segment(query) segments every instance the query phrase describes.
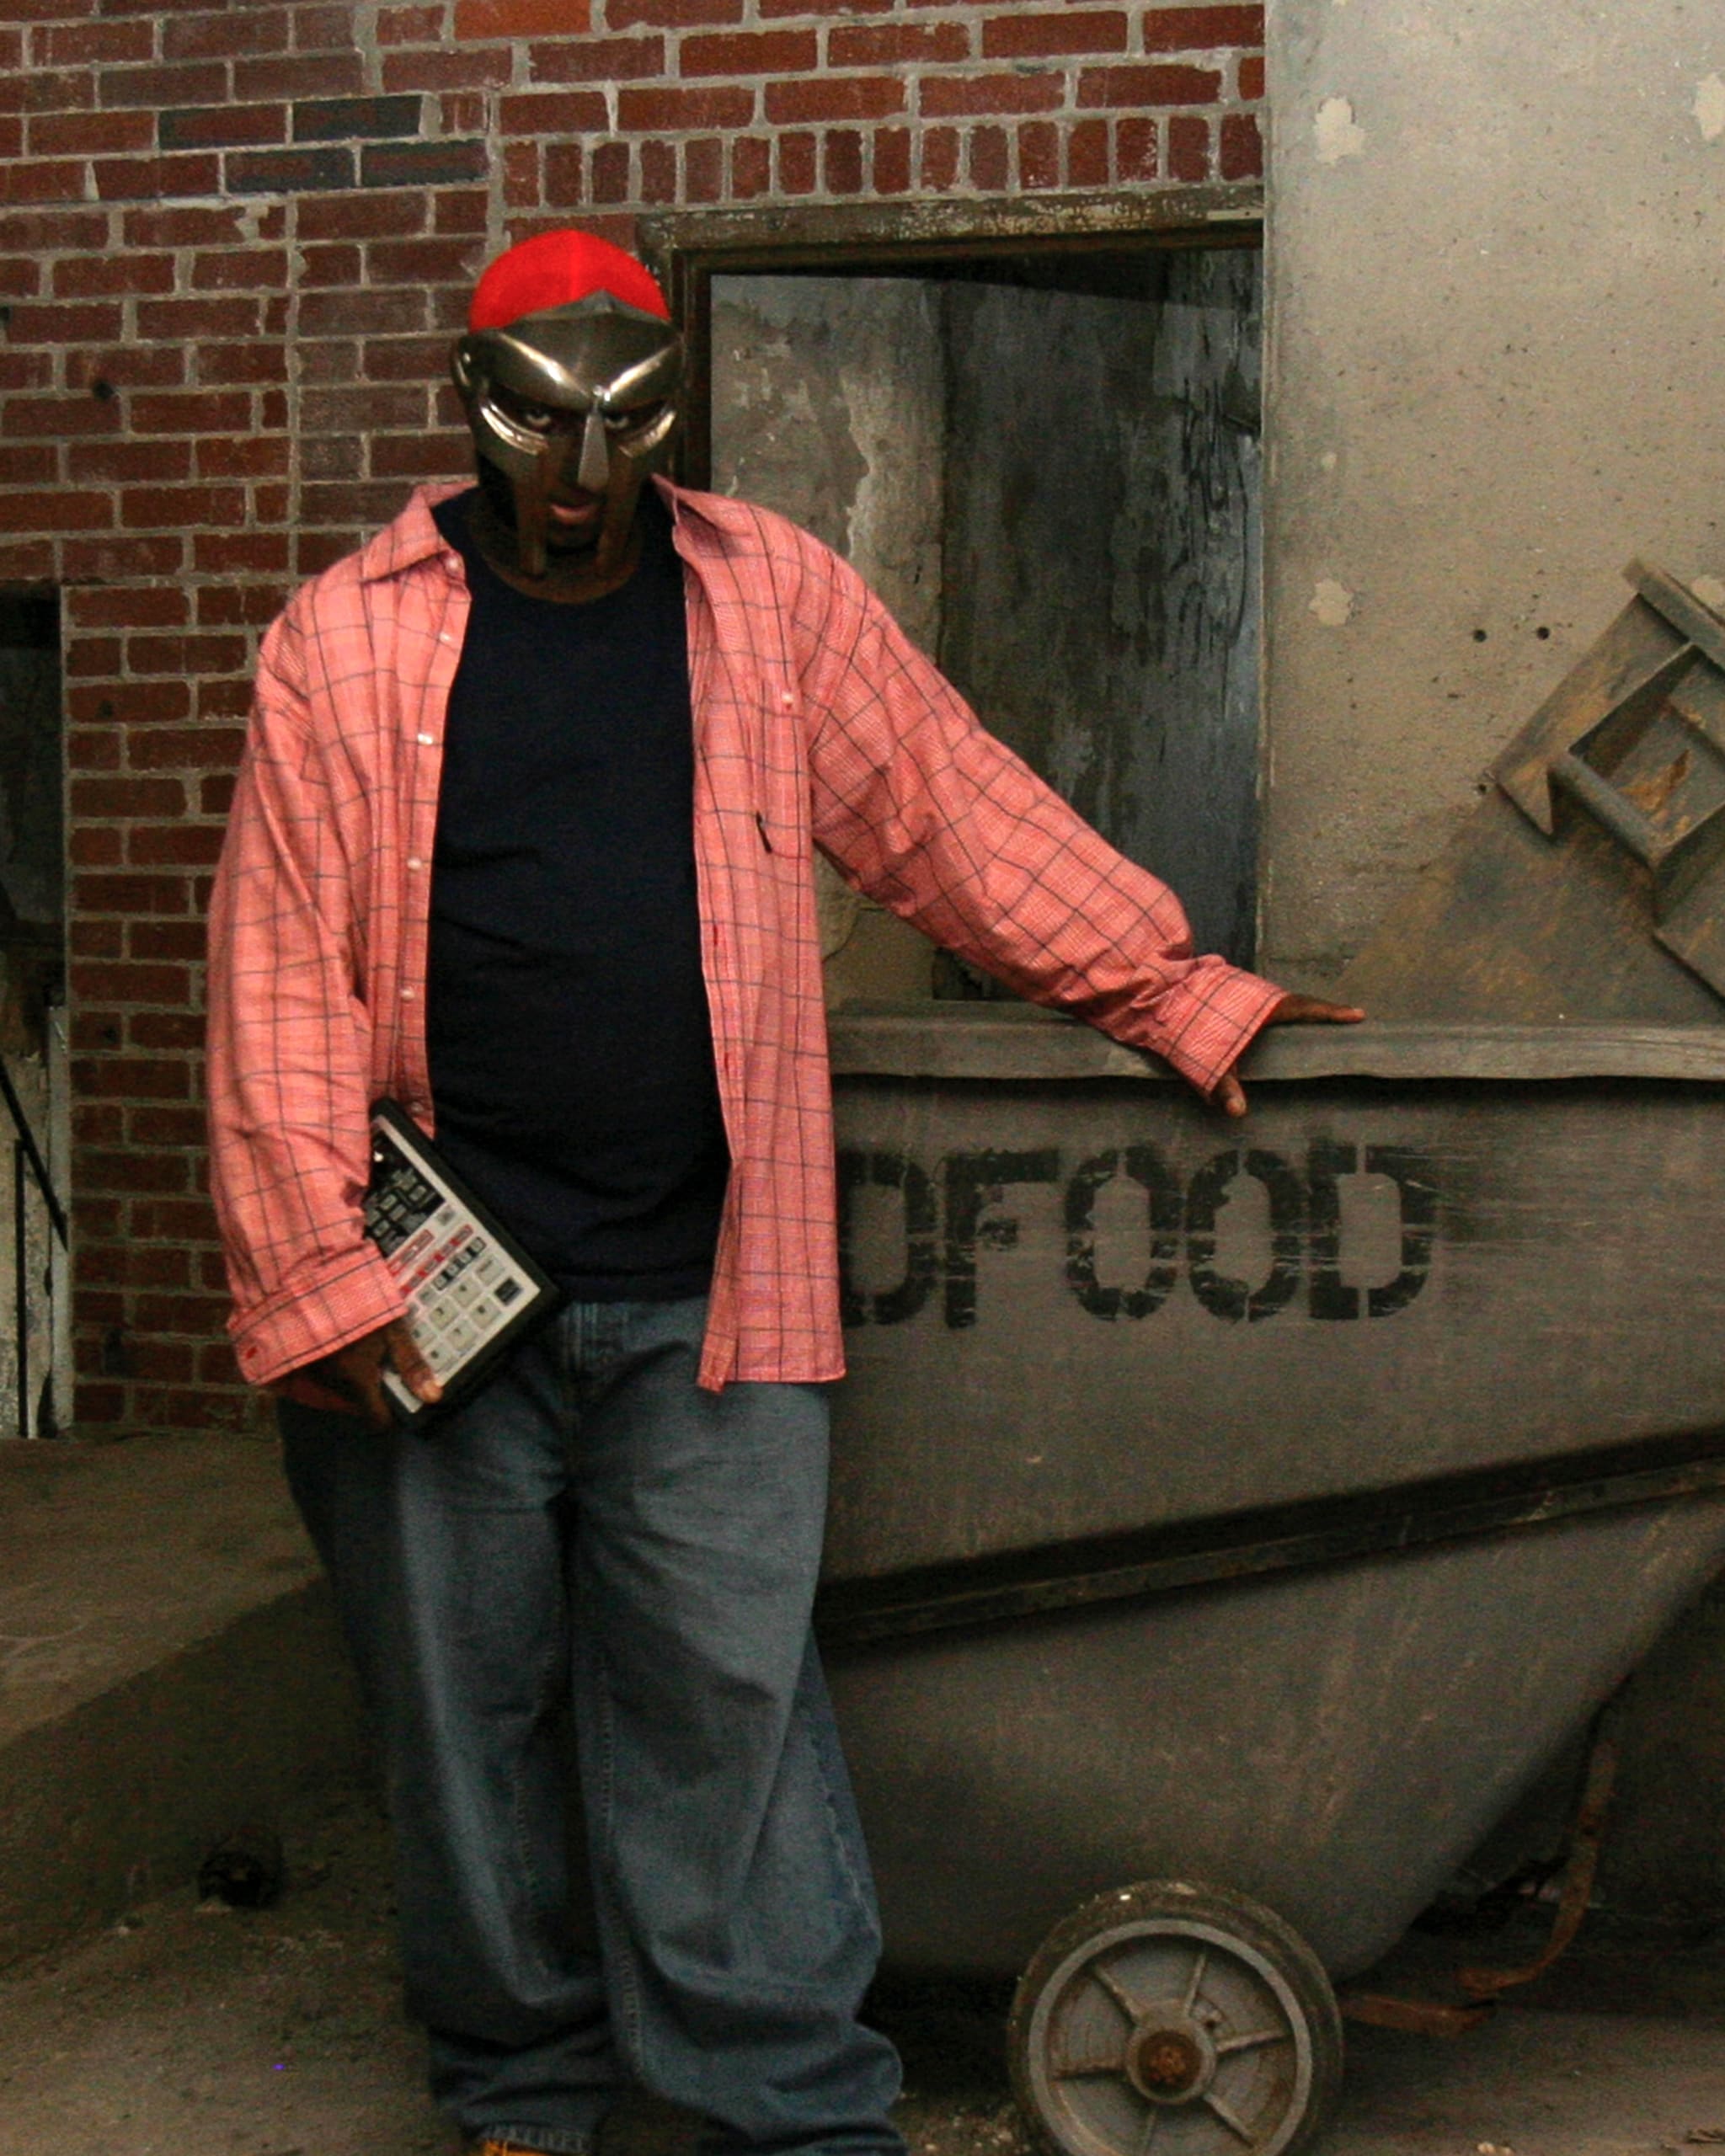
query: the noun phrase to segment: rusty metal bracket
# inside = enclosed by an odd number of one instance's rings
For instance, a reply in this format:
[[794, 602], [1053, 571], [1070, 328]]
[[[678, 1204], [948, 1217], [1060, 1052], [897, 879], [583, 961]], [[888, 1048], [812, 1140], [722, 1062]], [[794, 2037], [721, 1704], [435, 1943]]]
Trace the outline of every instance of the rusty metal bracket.
[[1357, 2023], [1429, 2036], [1454, 2038], [1466, 2033], [1489, 2017], [1492, 2009], [1489, 2002], [1468, 2005], [1352, 1990], [1338, 1994], [1338, 2004], [1344, 2017]]
[[1464, 1967], [1456, 1972], [1461, 1988], [1475, 2000], [1489, 2000], [1537, 1978], [1554, 1964], [1576, 1937], [1589, 1908], [1610, 1814], [1619, 1761], [1615, 1733], [1623, 1689], [1601, 1711], [1596, 1721], [1581, 1800], [1577, 1812], [1553, 1928], [1544, 1951], [1530, 1963], [1513, 1968]]

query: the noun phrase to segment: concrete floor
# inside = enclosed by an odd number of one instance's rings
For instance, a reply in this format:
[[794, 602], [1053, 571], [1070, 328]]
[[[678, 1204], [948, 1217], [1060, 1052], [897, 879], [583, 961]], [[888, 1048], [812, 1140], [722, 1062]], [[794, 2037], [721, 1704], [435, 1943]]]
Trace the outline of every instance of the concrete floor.
[[[0, 2149], [13, 2156], [444, 2156], [452, 2144], [419, 2092], [418, 2040], [401, 2019], [390, 1936], [386, 1834], [373, 1806], [355, 1796], [295, 1838], [289, 1892], [268, 1913], [200, 1912], [189, 1890], [142, 1904], [115, 1926], [0, 1977]], [[1348, 2089], [1325, 2156], [1637, 2156], [1725, 2143], [1725, 1972], [1719, 1948], [1599, 1935], [1530, 2005], [1510, 2007], [1472, 2036], [1448, 2044], [1367, 2030], [1351, 2031]], [[1000, 1997], [959, 1988], [885, 1986], [877, 2015], [905, 2051], [909, 2078], [901, 2121], [915, 2156], [1028, 2156], [999, 2064]], [[618, 2117], [607, 2156], [683, 2156], [693, 2148], [693, 2122], [645, 2103]]]

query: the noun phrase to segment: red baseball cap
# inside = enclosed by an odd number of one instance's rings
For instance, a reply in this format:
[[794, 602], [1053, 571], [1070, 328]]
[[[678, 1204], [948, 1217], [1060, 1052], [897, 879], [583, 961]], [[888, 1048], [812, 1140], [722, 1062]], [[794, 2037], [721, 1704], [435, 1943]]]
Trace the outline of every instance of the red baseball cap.
[[567, 229], [540, 234], [513, 247], [489, 265], [478, 283], [469, 310], [468, 328], [471, 332], [505, 327], [527, 315], [571, 303], [601, 290], [623, 303], [670, 320], [670, 310], [654, 279], [633, 256], [610, 243], [579, 230]]

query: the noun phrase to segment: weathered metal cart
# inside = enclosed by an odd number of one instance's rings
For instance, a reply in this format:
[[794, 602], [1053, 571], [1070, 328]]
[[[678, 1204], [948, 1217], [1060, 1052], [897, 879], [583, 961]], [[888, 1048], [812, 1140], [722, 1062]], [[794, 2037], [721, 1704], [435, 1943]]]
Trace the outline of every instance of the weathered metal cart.
[[1340, 2073], [1334, 1983], [1376, 1961], [1612, 1692], [1677, 1609], [1725, 1562], [1724, 1027], [1403, 1026], [1279, 1033], [1247, 1065], [1251, 1118], [1228, 1124], [1144, 1059], [1084, 1028], [1012, 1006], [939, 1006], [835, 1019], [851, 1378], [837, 1400], [832, 1522], [821, 1620], [835, 1694], [875, 1857], [891, 1957], [932, 1970], [1024, 1973], [1012, 2025], [1015, 2077], [1034, 2125], [1066, 2156], [1285, 2156], [1319, 2135]]

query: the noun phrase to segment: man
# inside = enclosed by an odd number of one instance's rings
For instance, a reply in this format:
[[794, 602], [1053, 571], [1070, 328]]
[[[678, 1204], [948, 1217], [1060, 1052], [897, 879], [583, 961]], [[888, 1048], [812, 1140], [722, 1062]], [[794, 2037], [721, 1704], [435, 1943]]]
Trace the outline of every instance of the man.
[[[704, 2114], [719, 2150], [893, 2151], [896, 2061], [855, 2017], [879, 1945], [868, 1871], [809, 1628], [825, 1501], [825, 1383], [841, 1374], [828, 1080], [811, 863], [818, 844], [856, 883], [1019, 989], [1163, 1055], [1231, 1113], [1244, 1112], [1234, 1062], [1265, 1022], [1354, 1017], [1191, 953], [1180, 908], [991, 739], [843, 563], [768, 512], [646, 479], [673, 432], [681, 351], [657, 286], [628, 255], [575, 232], [516, 246], [482, 277], [453, 364], [478, 451], [477, 489], [423, 489], [392, 526], [300, 592], [264, 638], [254, 721], [212, 913], [211, 1133], [242, 1370], [279, 1394], [291, 1488], [326, 1561], [384, 1739], [396, 1829], [408, 1995], [429, 2031], [433, 2091], [478, 2148], [578, 2152], [631, 2080]], [[439, 1397], [362, 1218], [371, 1102], [400, 1102], [564, 1289], [559, 1312], [425, 1438], [392, 1430], [380, 1380], [387, 1363], [424, 1402]], [[570, 1935], [560, 1710], [572, 1701], [599, 1952]]]

